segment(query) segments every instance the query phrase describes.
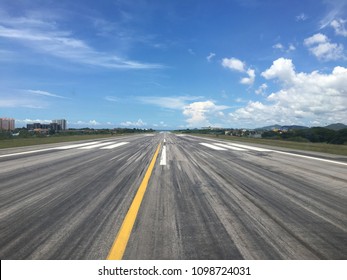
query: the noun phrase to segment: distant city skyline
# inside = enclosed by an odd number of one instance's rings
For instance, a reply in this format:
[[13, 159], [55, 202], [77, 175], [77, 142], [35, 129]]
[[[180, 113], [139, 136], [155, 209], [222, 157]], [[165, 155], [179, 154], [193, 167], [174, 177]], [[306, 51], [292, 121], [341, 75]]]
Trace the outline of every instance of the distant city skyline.
[[166, 129], [178, 129], [208, 127], [253, 128], [276, 124], [286, 125], [323, 126], [332, 123], [346, 122], [347, 116], [347, 2], [343, 0], [293, 0], [273, 1], [269, 0], [173, 1], [140, 0], [136, 1], [42, 1], [18, 1], [2, 0], [0, 7], [0, 116], [16, 118], [16, 127], [22, 127], [34, 122], [47, 123], [57, 118], [66, 119], [68, 127], [112, 128], [116, 127]]

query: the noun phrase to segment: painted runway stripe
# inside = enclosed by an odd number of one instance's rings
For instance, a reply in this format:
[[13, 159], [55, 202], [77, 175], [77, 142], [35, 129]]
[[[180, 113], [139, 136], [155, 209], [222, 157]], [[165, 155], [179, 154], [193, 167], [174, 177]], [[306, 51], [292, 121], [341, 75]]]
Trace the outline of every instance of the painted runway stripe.
[[149, 166], [134, 198], [117, 235], [109, 253], [107, 257], [108, 260], [118, 260], [122, 259], [131, 233], [141, 204], [148, 185], [148, 183], [152, 173], [161, 145], [159, 144], [154, 154]]
[[91, 149], [104, 146], [110, 145], [116, 143], [114, 142], [105, 142], [97, 144], [81, 147], [77, 149]]
[[160, 164], [160, 165], [164, 165], [165, 167], [166, 163], [166, 146], [163, 146], [161, 155]]
[[297, 154], [286, 152], [273, 150], [273, 152], [281, 154], [293, 156], [298, 157], [309, 159], [320, 161], [332, 163], [336, 164], [343, 165], [347, 166], [347, 164], [346, 162], [342, 162], [331, 160], [320, 158], [309, 156]]
[[0, 155], [0, 158], [8, 157], [13, 156], [22, 155], [36, 153], [40, 152], [49, 151], [55, 150], [55, 148], [48, 148], [46, 149], [35, 150], [29, 151], [16, 153], [3, 155]]
[[85, 146], [92, 145], [99, 143], [100, 142], [88, 142], [90, 143], [76, 144], [69, 145], [57, 147], [54, 149], [70, 149], [77, 148]]
[[99, 148], [102, 149], [111, 149], [125, 145], [129, 143], [130, 142], [122, 142], [118, 143], [111, 145]]
[[242, 151], [247, 151], [246, 149], [234, 146], [224, 144], [216, 143], [212, 143], [215, 145], [229, 149], [233, 150]]
[[210, 148], [216, 150], [222, 150], [226, 151], [227, 149], [220, 147], [210, 144], [206, 143], [199, 143], [199, 144]]
[[88, 145], [92, 145], [100, 142], [90, 142], [88, 143], [78, 144], [63, 146], [50, 148], [34, 150], [22, 152], [14, 153], [12, 154], [0, 155], [0, 158], [13, 156], [29, 154], [37, 153], [42, 152], [48, 151], [69, 149], [86, 146]]
[[[337, 164], [347, 166], [347, 163], [345, 162], [338, 161], [326, 159], [310, 156], [303, 155], [287, 152], [280, 151], [276, 150], [260, 148], [252, 146], [239, 144], [232, 143], [228, 143], [228, 145], [231, 145], [237, 147], [241, 147], [247, 150], [251, 150], [268, 152], [272, 152], [281, 154], [291, 156], [299, 157], [308, 159], [320, 161], [324, 162]], [[220, 144], [214, 143], [216, 145], [223, 146], [224, 148], [224, 144]]]
[[267, 152], [265, 151], [269, 152], [267, 151], [273, 151], [273, 150], [261, 148], [256, 147], [247, 145], [239, 144], [232, 143], [228, 143], [228, 145], [229, 145], [242, 148], [249, 150], [262, 151]]

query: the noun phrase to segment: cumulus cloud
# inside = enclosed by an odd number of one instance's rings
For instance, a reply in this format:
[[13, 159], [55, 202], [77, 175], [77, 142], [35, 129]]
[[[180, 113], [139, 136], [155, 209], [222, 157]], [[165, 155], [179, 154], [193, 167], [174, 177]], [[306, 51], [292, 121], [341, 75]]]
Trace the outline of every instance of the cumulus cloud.
[[322, 33], [318, 33], [304, 40], [304, 44], [314, 56], [316, 56], [318, 59], [327, 61], [332, 60], [338, 60], [344, 58], [344, 49], [342, 44], [331, 43], [328, 37]]
[[347, 21], [347, 20], [337, 19], [338, 20], [333, 20], [330, 24], [334, 29], [336, 34], [339, 35], [346, 37], [347, 37], [347, 30], [345, 26], [345, 24]]
[[220, 116], [218, 117], [224, 116], [223, 110], [224, 110], [230, 107], [222, 105], [216, 105], [213, 101], [207, 100], [208, 101], [194, 102], [184, 107], [183, 114], [189, 118], [185, 121], [187, 122], [189, 127], [198, 126], [207, 126], [211, 125], [210, 118], [212, 116]]
[[138, 120], [133, 122], [131, 121], [126, 121], [121, 123], [122, 126], [131, 127], [142, 127], [147, 125], [147, 123], [143, 122], [142, 119], [138, 119]]
[[248, 77], [242, 78], [240, 81], [240, 83], [248, 85], [252, 85], [254, 83], [255, 77], [255, 71], [253, 69], [249, 69], [245, 72], [250, 76]]
[[[196, 127], [207, 126], [211, 125], [212, 119], [224, 117], [224, 113], [222, 111], [230, 107], [223, 105], [216, 105], [213, 101], [209, 100], [199, 101], [204, 98], [201, 96], [180, 96], [152, 97], [149, 96], [145, 97], [140, 97], [139, 100], [144, 103], [158, 106], [162, 108], [170, 109], [175, 110], [180, 110], [185, 117], [189, 127]], [[162, 127], [166, 125], [160, 124], [161, 125], [155, 124]]]
[[290, 52], [296, 50], [296, 48], [292, 43], [290, 44], [289, 45], [287, 49], [283, 44], [279, 43], [276, 44], [272, 46], [275, 49], [285, 52], [289, 53]]
[[274, 45], [273, 46], [274, 49], [278, 49], [283, 50], [284, 48], [284, 46], [280, 43], [278, 43]]
[[158, 128], [163, 127], [168, 127], [168, 126], [164, 121], [160, 121], [158, 125], [157, 123], [152, 125], [155, 127], [160, 127]]
[[19, 124], [17, 123], [21, 124], [25, 124], [38, 123], [48, 124], [52, 122], [52, 120], [35, 119], [28, 119], [28, 118], [23, 120], [19, 119], [16, 119], [16, 123]]
[[266, 79], [272, 79], [277, 78], [286, 83], [291, 83], [295, 76], [294, 66], [291, 60], [283, 58], [280, 58], [273, 62], [273, 63], [271, 67], [265, 71], [261, 73], [261, 77], [262, 76]]
[[234, 58], [224, 58], [222, 61], [222, 66], [229, 69], [234, 70], [241, 72], [245, 72], [245, 63], [238, 59]]
[[240, 83], [244, 84], [251, 85], [254, 83], [255, 79], [255, 70], [250, 68], [249, 67], [246, 71], [246, 64], [240, 60], [232, 57], [233, 58], [224, 58], [222, 61], [222, 66], [231, 70], [239, 72], [248, 74], [248, 77], [242, 78], [240, 81]]
[[330, 74], [325, 74], [314, 71], [310, 73], [296, 73], [294, 65], [290, 59], [281, 58], [273, 62], [272, 66], [263, 72], [262, 76], [269, 80], [273, 79], [279, 81], [283, 88], [269, 95], [264, 103], [257, 101], [255, 102], [251, 101], [244, 107], [237, 110], [229, 115], [231, 121], [251, 125], [259, 125], [276, 123], [287, 124], [302, 124], [306, 125], [315, 124], [319, 124], [323, 125], [327, 123], [344, 122], [347, 118], [347, 68], [339, 66], [335, 67]]

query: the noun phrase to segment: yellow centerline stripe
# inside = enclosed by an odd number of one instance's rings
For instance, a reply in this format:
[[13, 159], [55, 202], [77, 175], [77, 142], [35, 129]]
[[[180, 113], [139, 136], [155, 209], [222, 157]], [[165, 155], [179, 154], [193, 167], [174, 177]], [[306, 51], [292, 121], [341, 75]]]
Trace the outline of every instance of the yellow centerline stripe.
[[122, 259], [124, 253], [134, 224], [142, 201], [152, 172], [160, 149], [160, 143], [152, 159], [143, 179], [140, 185], [133, 201], [127, 213], [119, 231], [112, 246], [110, 251], [107, 257], [108, 260], [118, 260]]

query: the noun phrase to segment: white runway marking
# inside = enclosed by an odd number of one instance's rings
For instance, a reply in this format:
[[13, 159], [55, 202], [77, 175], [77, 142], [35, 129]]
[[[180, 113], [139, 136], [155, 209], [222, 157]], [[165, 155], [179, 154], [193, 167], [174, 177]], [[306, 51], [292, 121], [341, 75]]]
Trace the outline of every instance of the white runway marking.
[[245, 145], [241, 144], [229, 143], [227, 144], [230, 145], [237, 147], [243, 148], [249, 150], [262, 151], [266, 152], [270, 151], [274, 151], [273, 150], [261, 148], [256, 147], [252, 146]]
[[216, 150], [222, 150], [226, 151], [227, 149], [220, 147], [210, 144], [206, 143], [199, 143], [199, 144], [210, 148]]
[[98, 142], [88, 142], [90, 143], [77, 144], [62, 146], [54, 148], [57, 149], [68, 149], [77, 148], [81, 147], [95, 144], [100, 143]]
[[242, 151], [247, 151], [246, 149], [234, 146], [224, 144], [216, 143], [212, 143], [215, 145], [229, 149], [233, 150]]
[[347, 167], [347, 163], [343, 162], [342, 162], [331, 160], [320, 158], [309, 156], [302, 155], [298, 154], [291, 153], [279, 151], [275, 151], [274, 149], [273, 153], [274, 152], [287, 155], [299, 157], [310, 159], [326, 162], [338, 164], [342, 165], [346, 165]]
[[166, 146], [163, 146], [162, 151], [160, 162], [160, 165], [166, 165]]
[[57, 148], [46, 148], [48, 149], [44, 149], [29, 151], [16, 153], [3, 155], [0, 155], [0, 158], [13, 156], [20, 155], [35, 153], [40, 152], [54, 150]]
[[91, 149], [99, 147], [108, 145], [116, 143], [114, 142], [104, 142], [102, 143], [101, 143], [93, 145], [86, 146], [78, 148], [79, 149]]
[[101, 149], [111, 149], [124, 145], [128, 144], [130, 142], [119, 142], [121, 143], [117, 143], [109, 146], [103, 147], [99, 148]]
[[347, 163], [333, 160], [326, 159], [310, 156], [303, 155], [287, 152], [280, 151], [276, 150], [260, 148], [252, 146], [246, 145], [241, 144], [229, 143], [226, 145], [224, 144], [214, 143], [214, 145], [218, 145], [219, 146], [228, 148], [227, 146], [231, 145], [237, 147], [239, 147], [245, 151], [248, 150], [252, 150], [266, 152], [272, 152], [290, 156], [300, 157], [308, 159], [320, 161], [337, 164], [347, 166]]

